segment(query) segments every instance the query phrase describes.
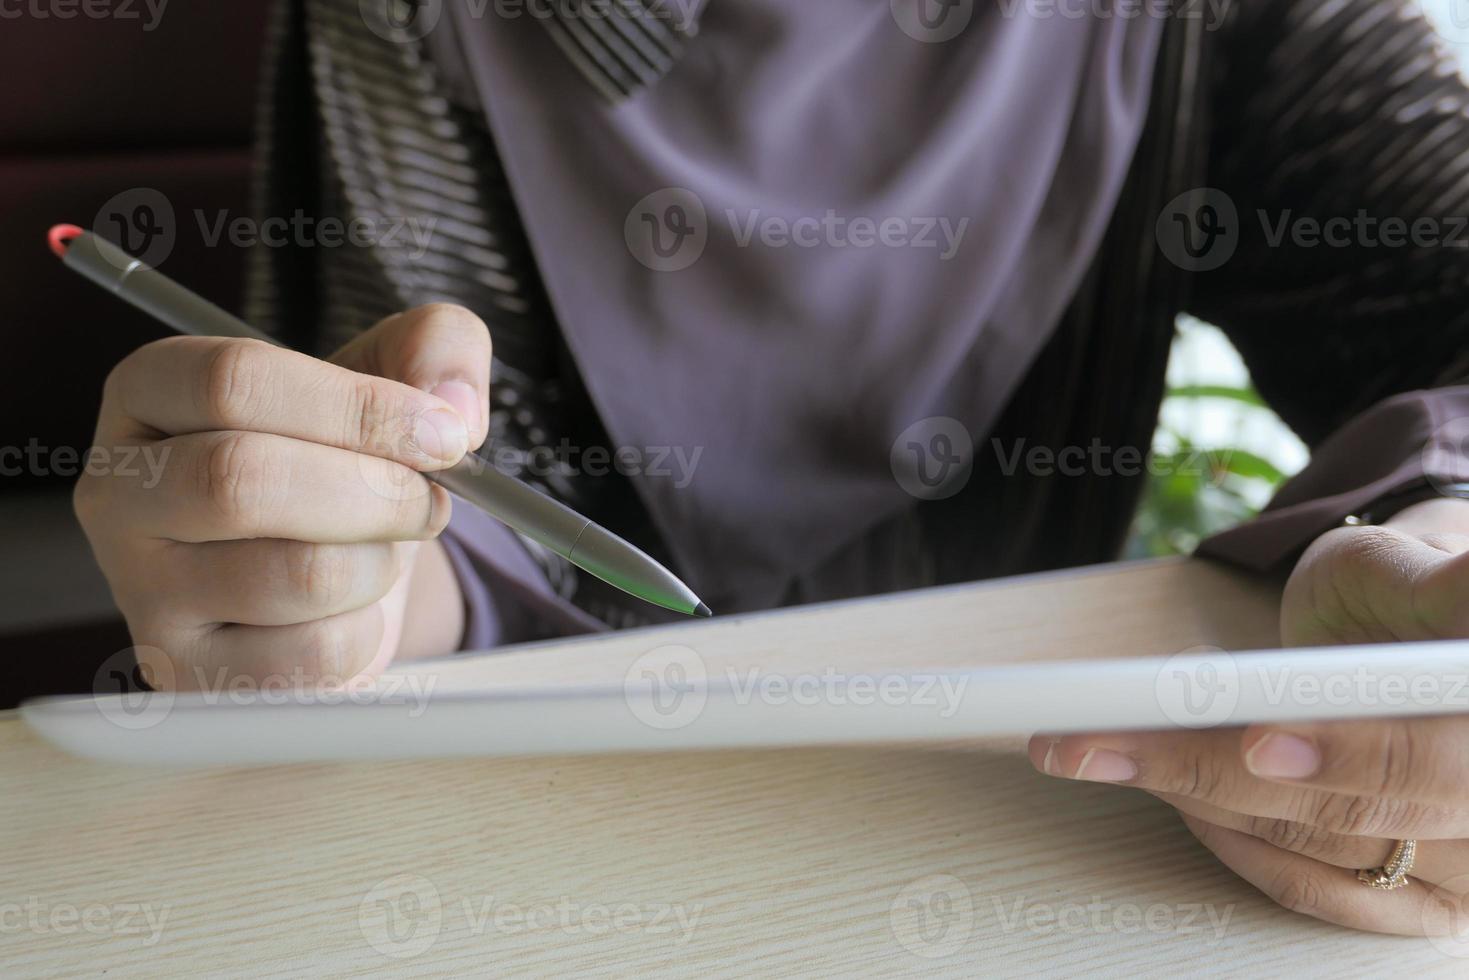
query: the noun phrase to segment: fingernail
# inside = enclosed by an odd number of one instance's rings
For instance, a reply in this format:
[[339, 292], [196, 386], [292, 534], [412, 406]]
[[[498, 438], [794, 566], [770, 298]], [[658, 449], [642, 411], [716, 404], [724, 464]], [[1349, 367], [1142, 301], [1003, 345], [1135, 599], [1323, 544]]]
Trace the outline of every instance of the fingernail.
[[1060, 775], [1056, 763], [1056, 752], [1059, 742], [1053, 739], [1047, 746], [1046, 752], [1043, 761], [1042, 770], [1045, 774], [1052, 775]]
[[456, 412], [443, 409], [434, 409], [422, 415], [416, 424], [414, 436], [417, 448], [424, 455], [437, 460], [456, 461], [467, 451], [469, 435], [463, 420]]
[[1136, 777], [1138, 773], [1137, 765], [1126, 756], [1108, 749], [1094, 748], [1087, 751], [1077, 769], [1074, 779], [1103, 782], [1126, 782]]
[[431, 390], [431, 394], [442, 399], [452, 405], [462, 418], [469, 431], [478, 431], [482, 423], [480, 397], [473, 386], [463, 381], [446, 381], [438, 384]]
[[1283, 733], [1270, 733], [1255, 744], [1245, 755], [1246, 767], [1254, 774], [1268, 778], [1293, 779], [1307, 778], [1317, 772], [1321, 762], [1320, 753], [1314, 744], [1299, 736]]

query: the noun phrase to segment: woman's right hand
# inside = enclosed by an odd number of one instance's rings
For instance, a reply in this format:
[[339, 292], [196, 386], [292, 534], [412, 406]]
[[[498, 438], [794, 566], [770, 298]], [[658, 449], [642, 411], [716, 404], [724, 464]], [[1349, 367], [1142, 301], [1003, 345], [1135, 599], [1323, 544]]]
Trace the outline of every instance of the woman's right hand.
[[[449, 467], [486, 437], [491, 339], [483, 322], [458, 306], [434, 305], [391, 317], [343, 348], [329, 363], [258, 341], [177, 336], [149, 344], [123, 360], [107, 379], [95, 441], [114, 460], [134, 446], [155, 464], [84, 475], [74, 491], [75, 509], [137, 646], [140, 664], [152, 685], [183, 690], [214, 689], [243, 677], [261, 683], [335, 684], [384, 667], [399, 651], [415, 568], [432, 560], [443, 568], [442, 552], [420, 552], [449, 522], [450, 497], [420, 474]], [[414, 610], [439, 622], [461, 623], [460, 596], [433, 589], [440, 610]]]

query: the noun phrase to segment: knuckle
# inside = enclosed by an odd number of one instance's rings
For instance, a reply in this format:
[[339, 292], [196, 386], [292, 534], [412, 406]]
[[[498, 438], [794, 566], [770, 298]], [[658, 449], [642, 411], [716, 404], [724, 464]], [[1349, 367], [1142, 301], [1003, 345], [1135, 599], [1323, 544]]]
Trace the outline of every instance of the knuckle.
[[1196, 799], [1207, 800], [1217, 798], [1226, 778], [1223, 765], [1214, 753], [1188, 749], [1169, 761], [1159, 779], [1163, 785], [1159, 788], [1167, 792]]
[[440, 488], [425, 482], [426, 493], [422, 497], [420, 517], [421, 536], [424, 540], [435, 538], [445, 530], [450, 520], [451, 512], [446, 492]]
[[1296, 610], [1295, 615], [1307, 615], [1316, 627], [1373, 637], [1381, 636], [1383, 631], [1376, 612], [1384, 597], [1396, 595], [1401, 587], [1400, 558], [1405, 536], [1391, 528], [1373, 526], [1335, 529], [1319, 538], [1293, 573], [1287, 587], [1286, 610]]
[[1348, 795], [1326, 794], [1310, 824], [1330, 832], [1353, 837], [1371, 837], [1390, 836], [1404, 821], [1405, 814], [1403, 806], [1389, 799], [1370, 795]]
[[440, 491], [427, 481], [423, 476], [400, 464], [388, 463], [393, 475], [387, 478], [394, 486], [403, 488], [402, 492], [387, 497], [388, 519], [395, 533], [404, 535], [411, 539], [424, 539], [436, 536], [447, 523], [448, 516], [438, 502]]
[[1310, 825], [1286, 819], [1258, 817], [1250, 821], [1249, 832], [1252, 836], [1283, 850], [1309, 855], [1319, 860], [1330, 861], [1344, 852], [1344, 842], [1340, 836]]
[[382, 387], [374, 381], [365, 379], [351, 381], [348, 396], [349, 408], [346, 421], [345, 445], [358, 448], [376, 450], [396, 450], [402, 447], [392, 445], [389, 435], [396, 417], [407, 414], [394, 408], [394, 399], [385, 393]]
[[285, 568], [285, 580], [292, 594], [303, 597], [311, 604], [321, 607], [335, 607], [350, 596], [352, 581], [351, 561], [346, 548], [330, 545], [318, 545], [306, 542], [290, 541], [285, 543], [282, 558]]
[[160, 351], [187, 342], [188, 338], [170, 336], [144, 344], [119, 360], [108, 373], [104, 381], [103, 388], [103, 396], [117, 396], [126, 386], [127, 382], [135, 373], [147, 371], [147, 363], [155, 359]]
[[73, 512], [82, 528], [89, 530], [98, 526], [106, 505], [106, 498], [100, 479], [84, 471], [73, 486], [72, 495], [72, 504]]
[[375, 605], [347, 614], [317, 620], [306, 625], [296, 652], [295, 667], [311, 676], [320, 684], [344, 683], [354, 677], [371, 663], [382, 634], [383, 620], [380, 607]]
[[199, 405], [206, 417], [213, 423], [224, 429], [249, 429], [261, 416], [270, 401], [274, 370], [274, 352], [270, 345], [254, 340], [232, 340], [217, 345], [208, 358], [200, 379]]
[[1331, 532], [1340, 536], [1339, 559], [1351, 567], [1365, 572], [1374, 571], [1404, 543], [1407, 537], [1395, 529], [1383, 526], [1364, 526], [1355, 528], [1341, 528]]
[[1327, 893], [1325, 883], [1319, 873], [1308, 867], [1290, 866], [1281, 871], [1272, 881], [1267, 891], [1270, 898], [1286, 910], [1319, 918], [1325, 907]]
[[147, 348], [140, 348], [117, 362], [108, 372], [104, 380], [102, 388], [102, 405], [116, 408], [120, 403], [121, 392], [125, 389], [126, 378], [135, 370], [140, 351]]
[[[144, 643], [135, 646], [134, 650], [137, 661], [139, 675], [154, 691], [167, 691], [180, 689], [184, 686], [181, 681], [185, 674], [186, 660], [173, 651]], [[146, 626], [132, 632], [146, 636], [150, 635], [150, 628]]]
[[1318, 835], [1313, 828], [1301, 823], [1285, 819], [1257, 817], [1251, 819], [1248, 830], [1251, 835], [1278, 848], [1295, 852], [1299, 852]]
[[469, 309], [461, 305], [447, 302], [434, 302], [419, 307], [415, 312], [420, 322], [431, 322], [436, 326], [451, 328], [472, 327], [483, 330], [483, 321]]
[[435, 341], [462, 348], [467, 353], [476, 353], [489, 350], [491, 346], [490, 335], [487, 325], [477, 314], [465, 307], [456, 304], [439, 302], [426, 305], [414, 311], [417, 326], [434, 336]]
[[270, 499], [274, 482], [271, 463], [262, 440], [249, 433], [232, 431], [224, 433], [213, 439], [201, 455], [200, 473], [200, 494], [216, 514], [231, 527], [248, 533], [259, 526]]
[[344, 672], [352, 655], [350, 637], [346, 628], [338, 621], [331, 619], [314, 621], [306, 628], [299, 647], [300, 665], [306, 673], [318, 679], [332, 681], [348, 679]]
[[1370, 752], [1371, 760], [1364, 760], [1361, 769], [1370, 774], [1369, 787], [1375, 795], [1389, 798], [1411, 795], [1416, 786], [1418, 772], [1426, 754], [1419, 742], [1417, 725], [1409, 724], [1388, 724], [1382, 727], [1379, 743]]

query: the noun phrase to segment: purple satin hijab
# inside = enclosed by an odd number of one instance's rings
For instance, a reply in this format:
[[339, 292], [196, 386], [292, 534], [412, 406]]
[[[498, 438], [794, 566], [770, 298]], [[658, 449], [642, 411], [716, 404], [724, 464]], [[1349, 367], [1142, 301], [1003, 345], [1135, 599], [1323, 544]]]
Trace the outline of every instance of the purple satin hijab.
[[953, 39], [933, 43], [910, 36], [914, 0], [711, 0], [680, 61], [656, 84], [617, 105], [602, 99], [531, 18], [478, 17], [452, 1], [435, 43], [448, 78], [470, 86], [487, 116], [560, 325], [613, 441], [650, 463], [666, 449], [662, 471], [633, 478], [688, 582], [717, 608], [753, 608], [778, 602], [791, 582], [879, 523], [916, 503], [894, 477], [889, 454], [899, 434], [926, 417], [951, 416], [981, 442], [1066, 307], [1102, 238], [1143, 127], [1161, 24], [1155, 19], [1025, 15], [1026, 4], [977, 2], [968, 25]]

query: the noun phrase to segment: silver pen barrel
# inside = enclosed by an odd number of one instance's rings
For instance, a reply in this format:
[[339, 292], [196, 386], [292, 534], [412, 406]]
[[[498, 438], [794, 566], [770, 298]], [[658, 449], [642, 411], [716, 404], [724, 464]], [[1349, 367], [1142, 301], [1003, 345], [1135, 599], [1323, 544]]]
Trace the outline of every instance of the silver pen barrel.
[[688, 615], [710, 615], [707, 608], [692, 590], [660, 563], [635, 546], [558, 501], [497, 470], [481, 458], [472, 453], [448, 469], [426, 475], [440, 485], [477, 506], [526, 537], [537, 542], [591, 574], [613, 586], [655, 604]]

